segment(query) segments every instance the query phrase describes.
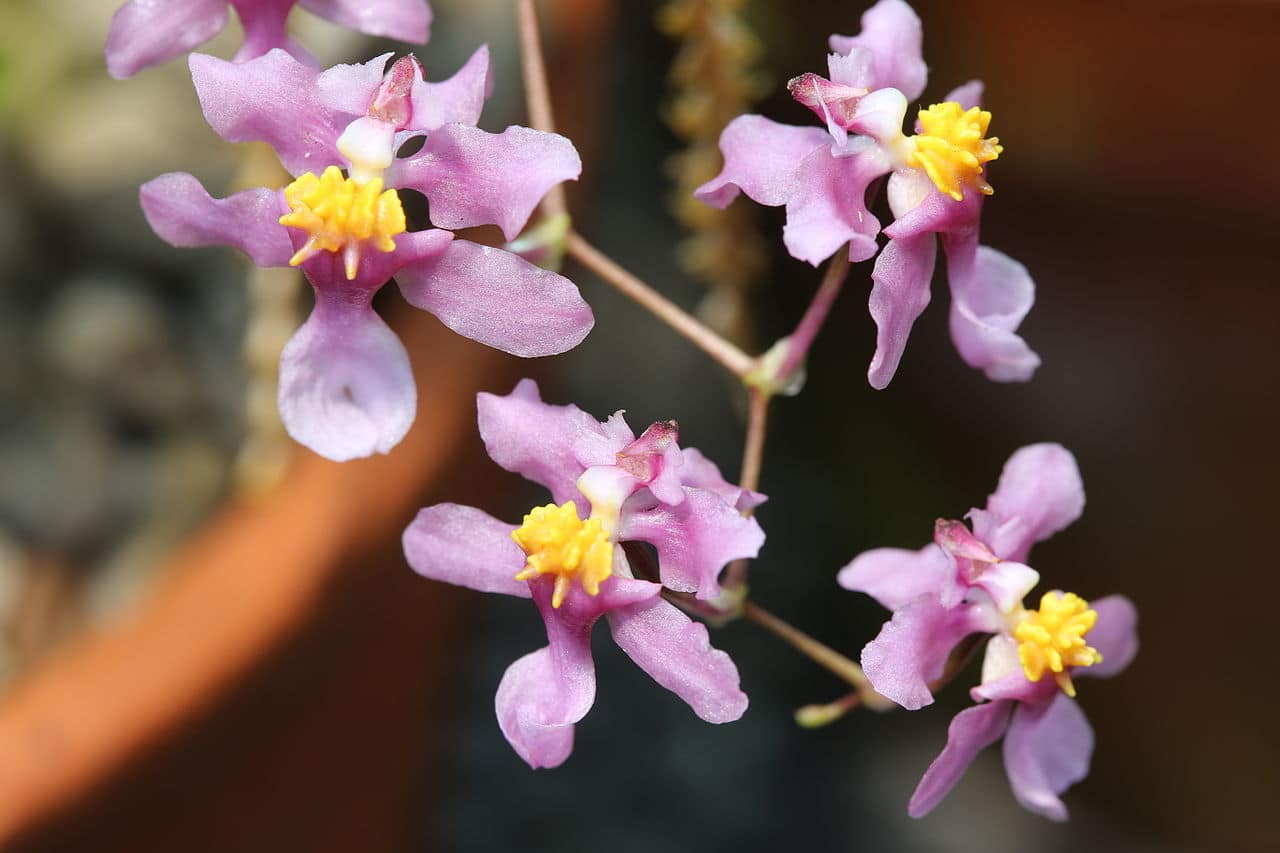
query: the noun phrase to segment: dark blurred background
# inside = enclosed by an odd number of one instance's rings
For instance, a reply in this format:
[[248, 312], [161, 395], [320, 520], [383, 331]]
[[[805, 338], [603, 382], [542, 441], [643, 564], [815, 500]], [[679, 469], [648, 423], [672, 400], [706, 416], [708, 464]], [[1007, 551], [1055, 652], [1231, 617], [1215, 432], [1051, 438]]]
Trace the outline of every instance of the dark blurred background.
[[[875, 333], [866, 309], [870, 265], [857, 267], [811, 359], [804, 393], [773, 405], [758, 514], [769, 538], [751, 579], [759, 603], [853, 656], [884, 618], [874, 603], [835, 587], [835, 571], [867, 547], [924, 545], [935, 519], [981, 505], [1014, 448], [1057, 440], [1077, 454], [1089, 500], [1083, 519], [1034, 551], [1044, 583], [1092, 597], [1124, 591], [1140, 606], [1142, 652], [1123, 677], [1081, 685], [1081, 701], [1098, 734], [1091, 776], [1065, 796], [1073, 822], [1055, 826], [1017, 808], [993, 748], [930, 818], [911, 822], [904, 807], [977, 669], [925, 711], [855, 714], [816, 732], [796, 729], [792, 709], [839, 696], [838, 681], [744, 622], [712, 634], [736, 659], [752, 706], [740, 723], [710, 728], [642, 674], [600, 632], [598, 699], [562, 769], [530, 772], [499, 735], [492, 695], [507, 664], [546, 641], [528, 604], [454, 590], [413, 577], [398, 552], [397, 533], [422, 504], [455, 499], [513, 519], [544, 495], [483, 459], [470, 407], [475, 390], [506, 391], [521, 374], [539, 377], [545, 398], [603, 415], [625, 407], [632, 427], [675, 416], [685, 445], [700, 447], [733, 477], [741, 451], [742, 401], [713, 364], [585, 271], [567, 268], [597, 312], [597, 330], [573, 354], [532, 364], [498, 357], [388, 297], [380, 304], [410, 345], [427, 416], [391, 458], [336, 467], [287, 446], [271, 423], [271, 364], [306, 303], [294, 278], [255, 283], [230, 253], [174, 251], [150, 234], [136, 206], [137, 183], [178, 168], [230, 187], [241, 154], [205, 128], [182, 62], [111, 82], [99, 52], [113, 2], [5, 3], [0, 45], [0, 646], [0, 844], [39, 850], [983, 850], [1258, 850], [1278, 843], [1273, 604], [1279, 591], [1270, 542], [1277, 476], [1277, 277], [1271, 264], [1280, 190], [1273, 97], [1280, 5], [1266, 2], [920, 2], [932, 99], [977, 76], [1005, 152], [991, 172], [997, 195], [984, 208], [983, 240], [1028, 265], [1038, 301], [1020, 331], [1045, 361], [1031, 384], [990, 384], [951, 349], [942, 279], [888, 391], [874, 393], [864, 381]], [[705, 282], [686, 273], [672, 248], [688, 233], [672, 216], [669, 158], [685, 144], [664, 122], [675, 43], [654, 25], [660, 4], [562, 0], [543, 4], [559, 123], [584, 153], [584, 177], [570, 194], [580, 232], [688, 308], [706, 299]], [[753, 69], [772, 83], [756, 110], [785, 123], [813, 121], [781, 86], [792, 75], [825, 68], [826, 35], [856, 32], [863, 3], [745, 3], [740, 14], [762, 45]], [[493, 130], [523, 119], [513, 20], [508, 3], [438, 0], [432, 43], [418, 52], [433, 80], [451, 73], [482, 40], [494, 47], [499, 79], [481, 126]], [[819, 277], [780, 250], [781, 211], [761, 210], [752, 222], [768, 259], [736, 331], [765, 345], [792, 330]], [[369, 57], [381, 47], [299, 14], [300, 39], [329, 62]], [[234, 34], [209, 49], [229, 56]]]

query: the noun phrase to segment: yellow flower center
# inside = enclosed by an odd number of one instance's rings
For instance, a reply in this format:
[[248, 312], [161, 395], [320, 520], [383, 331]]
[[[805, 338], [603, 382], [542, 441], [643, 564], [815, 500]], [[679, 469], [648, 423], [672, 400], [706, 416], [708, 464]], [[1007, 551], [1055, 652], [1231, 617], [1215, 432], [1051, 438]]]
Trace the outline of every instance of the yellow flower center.
[[1039, 682], [1046, 671], [1052, 672], [1057, 683], [1069, 697], [1077, 695], [1066, 667], [1086, 667], [1102, 662], [1102, 657], [1096, 649], [1087, 645], [1083, 636], [1097, 623], [1097, 612], [1089, 608], [1087, 601], [1072, 593], [1063, 594], [1050, 592], [1042, 597], [1039, 610], [1026, 611], [1013, 633], [1018, 643], [1019, 660], [1028, 679], [1033, 682]]
[[993, 189], [983, 176], [984, 164], [998, 158], [1003, 150], [997, 137], [985, 138], [992, 114], [975, 106], [966, 111], [958, 102], [944, 102], [920, 111], [919, 116], [922, 133], [911, 137], [912, 149], [907, 158], [908, 166], [923, 169], [939, 190], [960, 202], [964, 186], [972, 186], [984, 194], [991, 196]]
[[534, 508], [524, 517], [522, 525], [512, 533], [512, 538], [527, 555], [526, 566], [514, 579], [527, 580], [546, 574], [556, 574], [552, 605], [559, 609], [575, 578], [589, 595], [598, 595], [601, 582], [612, 575], [613, 546], [598, 519], [580, 520], [573, 500], [558, 507], [552, 504]]
[[369, 241], [379, 251], [390, 252], [395, 249], [394, 236], [407, 230], [403, 207], [394, 188], [383, 192], [383, 180], [377, 177], [364, 183], [345, 177], [336, 166], [329, 166], [319, 178], [307, 171], [284, 189], [291, 212], [279, 218], [280, 224], [301, 229], [310, 236], [290, 260], [290, 265], [297, 266], [321, 251], [343, 252], [347, 280], [355, 279], [363, 245]]

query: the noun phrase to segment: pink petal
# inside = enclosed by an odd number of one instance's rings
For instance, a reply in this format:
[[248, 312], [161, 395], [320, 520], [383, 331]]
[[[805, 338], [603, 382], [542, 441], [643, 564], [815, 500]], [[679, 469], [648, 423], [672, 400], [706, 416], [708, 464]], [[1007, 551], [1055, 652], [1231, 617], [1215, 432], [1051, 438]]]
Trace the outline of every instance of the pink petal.
[[945, 96], [944, 101], [955, 102], [959, 103], [963, 109], [967, 110], [976, 106], [981, 106], [984, 92], [984, 85], [982, 81], [975, 79], [967, 82], [955, 88]]
[[325, 84], [321, 86], [321, 74], [278, 48], [257, 59], [238, 64], [195, 53], [190, 58], [192, 77], [206, 118], [213, 129], [227, 141], [262, 141], [272, 144], [286, 169], [295, 175], [310, 171], [318, 174], [329, 165], [346, 166], [346, 160], [335, 147], [339, 134], [356, 116], [329, 106], [328, 100], [348, 105], [359, 96], [347, 90], [350, 86], [362, 91], [372, 83], [371, 98], [377, 87], [370, 65], [376, 68], [379, 83], [385, 56], [360, 66], [339, 66], [324, 73]]
[[1139, 645], [1137, 630], [1138, 615], [1135, 605], [1127, 598], [1120, 595], [1111, 595], [1090, 602], [1090, 607], [1096, 611], [1098, 616], [1095, 626], [1086, 636], [1088, 643], [1099, 651], [1103, 658], [1102, 662], [1093, 666], [1073, 669], [1072, 676], [1111, 677], [1126, 669], [1137, 653]]
[[259, 267], [286, 266], [294, 251], [287, 229], [277, 221], [288, 209], [279, 190], [259, 189], [245, 190], [224, 199], [213, 199], [194, 176], [184, 173], [168, 173], [148, 182], [140, 188], [140, 200], [144, 214], [154, 231], [167, 242], [177, 247], [231, 246], [241, 250]]
[[1042, 361], [1015, 332], [1034, 302], [1034, 284], [1025, 267], [1002, 253], [985, 246], [978, 246], [972, 272], [960, 279], [948, 251], [952, 298], [950, 317], [951, 336], [958, 351], [968, 365], [982, 370], [993, 381], [1028, 381]]
[[402, 542], [407, 561], [414, 571], [428, 578], [484, 592], [498, 593], [527, 598], [531, 595], [528, 584], [514, 579], [524, 566], [525, 554], [510, 537], [514, 526], [494, 518], [481, 510], [456, 504], [441, 504], [421, 509], [416, 518], [404, 531]]
[[696, 592], [698, 599], [712, 599], [720, 594], [717, 577], [727, 563], [735, 559], [755, 557], [766, 537], [754, 518], [742, 516], [739, 511], [714, 492], [687, 487], [685, 501], [675, 506], [660, 503], [645, 509], [624, 508], [618, 531], [618, 540], [638, 540], [648, 542], [656, 548], [662, 581], [665, 586], [679, 591]]
[[633, 661], [660, 684], [686, 701], [700, 718], [711, 723], [731, 722], [740, 718], [747, 708], [748, 700], [740, 688], [738, 669], [726, 653], [711, 647], [706, 627], [695, 622], [664, 599], [656, 598], [651, 601], [612, 611], [608, 616], [614, 640]]
[[573, 283], [557, 273], [540, 268], [507, 251], [456, 239], [443, 252], [402, 267], [395, 276], [406, 301], [435, 315], [447, 326], [462, 335], [511, 354], [527, 357], [544, 356], [566, 352], [582, 341], [594, 325], [594, 316]]
[[800, 127], [781, 124], [757, 115], [745, 115], [734, 119], [722, 132], [719, 143], [724, 159], [724, 167], [719, 175], [696, 190], [695, 196], [713, 207], [724, 208], [742, 191], [751, 199], [761, 204], [775, 206], [785, 204], [796, 190], [796, 173], [802, 160], [818, 149], [829, 146], [831, 141], [826, 131], [816, 127]]
[[477, 394], [479, 431], [490, 457], [500, 466], [548, 488], [557, 504], [572, 500], [586, 503], [574, 484], [588, 466], [613, 464], [616, 452], [635, 438], [627, 429], [624, 434], [612, 432], [590, 415], [575, 406], [559, 406], [542, 403], [536, 382], [524, 378], [509, 395], [502, 396], [486, 393]]
[[[319, 73], [314, 85], [317, 91], [317, 99], [326, 108], [354, 119], [367, 115], [390, 73], [385, 65], [393, 54], [388, 51], [364, 63], [335, 65]], [[345, 128], [345, 124], [336, 127], [339, 135]]]
[[1093, 730], [1076, 701], [1059, 692], [1048, 704], [1019, 704], [1014, 713], [1004, 740], [1004, 763], [1015, 797], [1024, 808], [1056, 821], [1066, 821], [1068, 812], [1058, 796], [1088, 774], [1094, 743]]
[[897, 219], [883, 230], [886, 236], [895, 240], [928, 233], [942, 233], [950, 235], [962, 235], [975, 241], [980, 217], [983, 195], [971, 190], [965, 192], [962, 201], [957, 202], [949, 196], [935, 190], [930, 192], [911, 210], [903, 212], [895, 211]]
[[957, 607], [945, 607], [933, 596], [923, 596], [912, 603], [895, 611], [878, 636], [864, 648], [861, 658], [863, 668], [872, 685], [880, 694], [910, 710], [914, 710], [934, 702], [929, 683], [941, 677], [951, 651], [966, 636], [979, 631], [994, 632], [999, 630], [1001, 621], [977, 605], [968, 604]]
[[877, 248], [875, 237], [880, 228], [879, 221], [866, 208], [866, 195], [869, 183], [889, 171], [888, 162], [874, 143], [862, 138], [863, 145], [852, 153], [835, 157], [829, 149], [815, 149], [800, 162], [795, 173], [795, 189], [787, 201], [787, 220], [784, 230], [784, 242], [791, 256], [817, 266], [848, 242], [850, 261], [859, 262], [874, 256]]
[[573, 748], [574, 725], [584, 717], [594, 703], [595, 691], [595, 672], [590, 650], [590, 625], [577, 632], [564, 631], [550, 637], [550, 645], [518, 659], [505, 672], [495, 695], [495, 709], [501, 730], [518, 755], [533, 768], [560, 766], [569, 756]]
[[949, 725], [947, 745], [929, 766], [912, 796], [908, 806], [908, 814], [914, 818], [924, 817], [940, 803], [958, 782], [978, 754], [1004, 734], [1015, 703], [1008, 701], [999, 701], [973, 706], [958, 713]]
[[316, 14], [343, 26], [368, 34], [422, 45], [428, 40], [429, 28], [432, 18], [431, 8], [424, 0], [300, 0], [301, 5]]
[[389, 451], [402, 439], [413, 422], [416, 409], [416, 390], [406, 351], [399, 340], [370, 307], [371, 291], [353, 291], [345, 295], [316, 287], [316, 305], [310, 317], [287, 344], [281, 358], [279, 406], [286, 429], [295, 440], [327, 459], [343, 461]]
[[498, 224], [508, 241], [515, 238], [547, 191], [560, 182], [577, 178], [581, 171], [581, 160], [568, 138], [515, 125], [499, 135], [459, 124], [448, 124], [429, 134], [420, 153], [395, 162], [385, 175], [388, 186], [412, 188], [423, 192], [429, 200], [431, 220], [438, 227], [456, 229], [485, 224]]
[[227, 20], [227, 0], [168, 0], [162, 3], [151, 0], [131, 0], [120, 7], [113, 15], [104, 51], [108, 70], [112, 77], [119, 79], [130, 77], [141, 69], [165, 62], [187, 53], [210, 39], [222, 30]]
[[984, 660], [984, 670], [988, 669], [992, 647], [999, 641], [1001, 656], [1009, 658], [1004, 662], [1005, 674], [988, 681], [984, 671], [984, 682], [970, 690], [970, 697], [976, 701], [1012, 701], [1032, 705], [1047, 705], [1061, 690], [1052, 678], [1043, 678], [1037, 682], [1030, 682], [1017, 659], [1017, 645], [1007, 634], [994, 636], [988, 646], [988, 660]]
[[837, 582], [846, 589], [862, 592], [871, 596], [887, 609], [899, 610], [922, 596], [939, 596], [944, 588], [954, 585], [954, 563], [936, 544], [931, 544], [916, 552], [895, 548], [879, 548], [862, 553], [838, 572]]
[[1020, 448], [1006, 462], [996, 490], [988, 499], [986, 511], [975, 510], [970, 513], [976, 535], [988, 543], [1003, 559], [1025, 561], [1032, 545], [1049, 537], [1073, 523], [1082, 513], [1085, 499], [1082, 481], [1074, 456], [1059, 444], [1043, 443]]
[[873, 388], [882, 390], [890, 383], [900, 363], [912, 327], [931, 299], [931, 282], [936, 260], [936, 240], [932, 234], [920, 234], [889, 241], [876, 260], [872, 273], [873, 285], [869, 299], [869, 309], [877, 328], [876, 350], [868, 370], [868, 381]]
[[493, 82], [488, 45], [481, 45], [462, 68], [447, 80], [432, 83], [419, 79], [414, 81], [412, 92], [412, 117], [407, 127], [412, 130], [433, 131], [451, 122], [471, 126], [477, 125], [485, 102], [491, 94]]
[[574, 724], [583, 718], [594, 702], [595, 678], [590, 648], [590, 632], [600, 614], [657, 599], [661, 586], [615, 575], [603, 583], [598, 596], [591, 596], [575, 584], [559, 609], [551, 605], [554, 580], [545, 576], [528, 583], [545, 624], [549, 643], [548, 647], [519, 659], [506, 672], [498, 689], [495, 702], [500, 728], [520, 756], [534, 768], [559, 766], [572, 751]]
[[869, 51], [873, 57], [873, 71], [868, 87], [873, 89], [894, 88], [902, 91], [908, 100], [915, 100], [923, 93], [927, 79], [927, 69], [922, 56], [922, 25], [919, 18], [907, 3], [900, 0], [881, 0], [861, 16], [862, 32], [857, 36], [831, 35], [830, 50], [847, 55], [857, 47]]
[[239, 63], [257, 58], [276, 48], [281, 48], [305, 62], [310, 58], [304, 52], [300, 52], [287, 34], [286, 21], [296, 0], [230, 0], [240, 19], [244, 34], [244, 40], [233, 61]]
[[683, 448], [682, 452], [683, 460], [679, 470], [682, 485], [707, 490], [719, 495], [730, 505], [741, 512], [751, 510], [767, 501], [766, 496], [760, 493], [744, 489], [725, 480], [717, 465], [695, 448]]

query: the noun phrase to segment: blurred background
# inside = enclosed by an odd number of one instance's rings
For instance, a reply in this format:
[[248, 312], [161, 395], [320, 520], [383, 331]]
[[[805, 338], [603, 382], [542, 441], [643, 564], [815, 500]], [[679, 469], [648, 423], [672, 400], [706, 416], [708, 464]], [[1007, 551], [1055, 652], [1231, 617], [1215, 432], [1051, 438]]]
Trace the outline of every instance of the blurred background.
[[[546, 641], [529, 607], [420, 580], [403, 564], [398, 535], [421, 505], [450, 499], [514, 520], [544, 494], [486, 461], [474, 427], [474, 394], [536, 375], [548, 401], [575, 402], [599, 417], [624, 407], [634, 428], [667, 418], [733, 477], [741, 454], [743, 401], [712, 363], [589, 274], [569, 266], [598, 317], [585, 345], [559, 358], [521, 363], [453, 335], [387, 288], [378, 304], [409, 346], [421, 397], [415, 430], [390, 456], [337, 466], [289, 445], [273, 415], [277, 355], [310, 299], [293, 274], [255, 274], [232, 252], [173, 250], [150, 233], [137, 206], [137, 184], [165, 171], [194, 171], [219, 195], [253, 179], [259, 157], [221, 141], [205, 125], [181, 60], [121, 82], [107, 78], [100, 54], [114, 1], [0, 2], [0, 586], [0, 848], [31, 850], [863, 850], [1259, 850], [1279, 843], [1274, 607], [1279, 590], [1270, 537], [1276, 505], [1280, 293], [1271, 255], [1280, 224], [1274, 95], [1280, 3], [1210, 0], [917, 1], [931, 73], [925, 101], [979, 76], [1002, 144], [982, 239], [1027, 264], [1038, 283], [1037, 304], [1020, 330], [1045, 361], [1031, 384], [995, 385], [963, 365], [946, 336], [946, 287], [940, 280], [891, 388], [875, 393], [864, 382], [875, 334], [865, 307], [870, 265], [858, 267], [811, 357], [805, 393], [774, 403], [763, 473], [765, 548], [751, 574], [760, 604], [854, 657], [884, 619], [876, 604], [834, 586], [835, 571], [866, 547], [924, 545], [936, 519], [982, 504], [1010, 452], [1033, 441], [1061, 441], [1078, 455], [1089, 499], [1083, 519], [1034, 553], [1045, 583], [1095, 597], [1122, 590], [1140, 605], [1142, 652], [1124, 677], [1080, 686], [1098, 740], [1091, 775], [1066, 796], [1073, 822], [1058, 827], [1018, 809], [996, 750], [989, 750], [933, 816], [911, 822], [904, 804], [966, 698], [959, 686], [919, 713], [856, 713], [819, 731], [796, 729], [792, 709], [840, 695], [838, 681], [745, 622], [712, 633], [737, 661], [752, 708], [740, 723], [710, 728], [632, 665], [600, 632], [598, 700], [565, 767], [533, 773], [506, 746], [492, 715], [493, 692], [507, 664]], [[825, 68], [826, 35], [857, 32], [862, 2], [543, 0], [544, 28], [558, 121], [584, 154], [584, 178], [569, 191], [577, 229], [617, 260], [755, 351], [792, 330], [819, 278], [780, 250], [781, 213], [739, 201], [722, 217], [690, 205], [681, 191], [720, 166], [712, 144], [724, 119], [748, 108], [789, 124], [814, 121], [782, 88], [789, 76]], [[506, 0], [436, 0], [432, 43], [418, 51], [431, 80], [450, 75], [482, 41], [494, 49], [497, 85], [480, 126], [493, 130], [524, 120], [512, 8]], [[388, 47], [295, 11], [297, 37], [326, 62], [362, 60]], [[230, 57], [240, 37], [234, 25], [207, 50]]]

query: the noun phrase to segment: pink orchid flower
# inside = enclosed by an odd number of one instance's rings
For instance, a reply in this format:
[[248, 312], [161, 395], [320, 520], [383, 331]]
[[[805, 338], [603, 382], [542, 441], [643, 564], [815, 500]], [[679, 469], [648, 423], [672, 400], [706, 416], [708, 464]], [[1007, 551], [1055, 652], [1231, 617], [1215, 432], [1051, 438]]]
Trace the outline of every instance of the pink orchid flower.
[[[241, 249], [259, 266], [300, 265], [315, 291], [315, 309], [283, 352], [278, 405], [291, 436], [321, 455], [339, 461], [390, 451], [408, 431], [416, 412], [416, 391], [405, 348], [370, 306], [375, 293], [394, 276], [404, 298], [466, 337], [524, 358], [561, 353], [579, 344], [594, 324], [592, 313], [571, 281], [502, 250], [455, 238], [450, 229], [497, 223], [509, 240], [518, 234], [549, 187], [578, 176], [582, 165], [572, 143], [558, 135], [513, 126], [496, 135], [475, 127], [490, 87], [488, 50], [482, 46], [456, 75], [440, 83], [425, 83], [416, 60], [404, 57], [383, 74], [389, 54], [365, 63], [316, 71], [280, 49], [240, 65], [195, 53], [190, 61], [195, 86], [209, 124], [226, 140], [271, 143], [286, 169], [299, 178], [283, 190], [263, 187], [214, 200], [191, 174], [166, 174], [142, 186], [141, 207], [155, 232], [174, 246], [230, 245]], [[433, 229], [408, 232], [397, 190], [417, 190], [428, 198]], [[425, 137], [419, 152], [398, 159], [399, 146], [416, 137]]]
[[[532, 768], [559, 766], [571, 753], [575, 726], [594, 703], [595, 677], [589, 639], [594, 624], [604, 615], [616, 642], [649, 676], [687, 702], [699, 717], [715, 724], [739, 719], [747, 707], [736, 667], [726, 653], [710, 647], [707, 630], [661, 596], [664, 587], [711, 598], [720, 592], [715, 578], [730, 560], [756, 556], [765, 536], [755, 520], [740, 513], [765, 498], [727, 483], [713, 464], [694, 449], [680, 449], [674, 422], [658, 422], [636, 438], [619, 412], [602, 423], [574, 406], [552, 406], [541, 401], [536, 383], [524, 379], [509, 396], [478, 394], [479, 429], [490, 456], [500, 465], [548, 488], [555, 503], [533, 509], [520, 525], [505, 523], [471, 507], [445, 503], [422, 509], [403, 537], [408, 564], [425, 577], [479, 590], [533, 599], [547, 628], [548, 646], [516, 660], [504, 674], [496, 694], [496, 713], [504, 736]], [[635, 578], [621, 542], [645, 541], [657, 551], [659, 575], [654, 581]]]

